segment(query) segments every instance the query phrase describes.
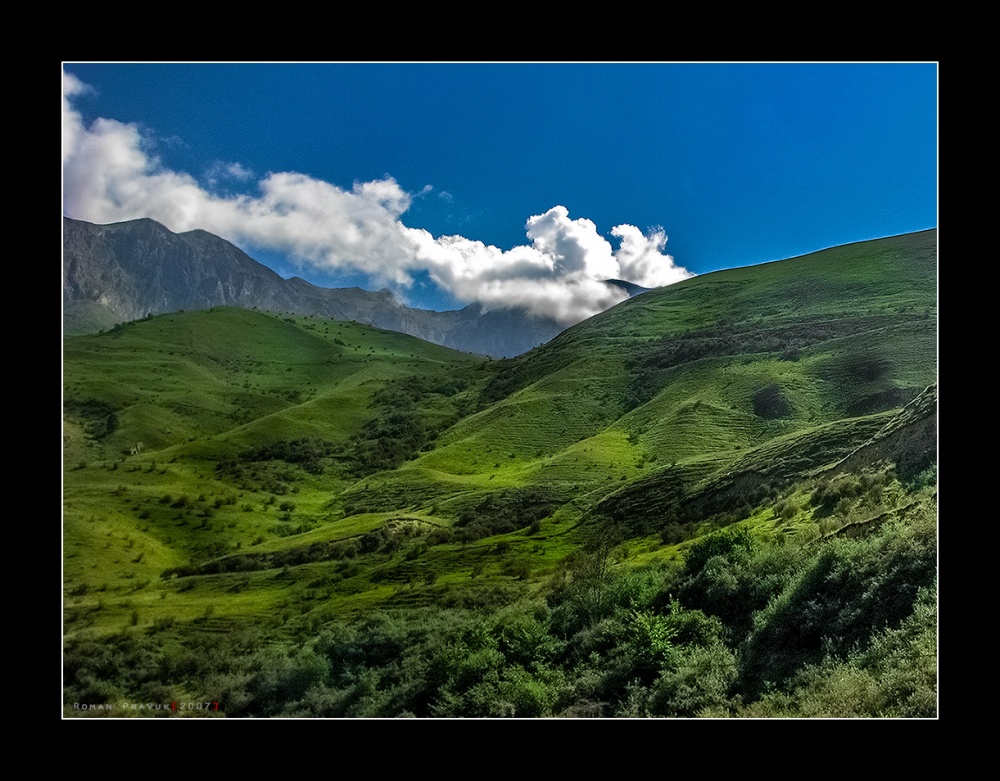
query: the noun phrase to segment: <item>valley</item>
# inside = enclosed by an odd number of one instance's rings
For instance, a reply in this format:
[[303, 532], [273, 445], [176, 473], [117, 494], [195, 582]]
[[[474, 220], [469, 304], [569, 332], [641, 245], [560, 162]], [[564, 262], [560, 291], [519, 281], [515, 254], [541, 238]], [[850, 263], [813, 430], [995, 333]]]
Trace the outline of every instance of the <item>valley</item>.
[[[718, 271], [634, 296], [514, 358], [490, 358], [352, 320], [288, 311], [220, 306], [152, 314], [93, 333], [66, 333], [63, 357], [63, 511], [64, 715], [331, 718], [933, 717], [937, 710], [937, 236], [934, 230], [843, 246], [764, 265]], [[216, 703], [208, 710], [136, 709], [133, 704]]]

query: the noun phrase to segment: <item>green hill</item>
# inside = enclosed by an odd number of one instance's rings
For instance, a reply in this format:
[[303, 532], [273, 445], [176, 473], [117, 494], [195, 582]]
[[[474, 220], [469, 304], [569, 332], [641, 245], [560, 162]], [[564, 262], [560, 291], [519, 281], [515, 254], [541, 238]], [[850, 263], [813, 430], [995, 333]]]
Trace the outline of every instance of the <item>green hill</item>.
[[160, 711], [158, 715], [299, 716], [926, 716], [935, 713], [936, 662], [923, 653], [936, 639], [936, 231], [926, 231], [698, 277], [633, 298], [517, 358], [494, 362], [360, 324], [225, 308], [158, 316], [64, 342], [64, 507], [65, 711], [67, 715], [149, 715], [127, 703], [194, 700], [223, 704], [209, 714]]

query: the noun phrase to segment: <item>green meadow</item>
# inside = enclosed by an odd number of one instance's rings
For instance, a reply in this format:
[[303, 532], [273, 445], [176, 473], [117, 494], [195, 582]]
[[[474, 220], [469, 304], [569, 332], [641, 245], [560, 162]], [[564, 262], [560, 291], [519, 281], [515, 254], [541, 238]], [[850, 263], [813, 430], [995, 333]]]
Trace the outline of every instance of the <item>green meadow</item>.
[[164, 314], [63, 340], [64, 716], [377, 718], [402, 717], [932, 717], [936, 715], [936, 410], [937, 332], [936, 231], [926, 231], [698, 277], [632, 298], [517, 358], [492, 361], [358, 323], [231, 308]]

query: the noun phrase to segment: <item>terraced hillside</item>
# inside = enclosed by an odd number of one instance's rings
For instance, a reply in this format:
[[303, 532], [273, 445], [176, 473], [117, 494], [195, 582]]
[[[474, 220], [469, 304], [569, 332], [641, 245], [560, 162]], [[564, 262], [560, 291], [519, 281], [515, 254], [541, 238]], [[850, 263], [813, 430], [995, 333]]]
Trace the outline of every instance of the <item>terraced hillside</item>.
[[[824, 250], [804, 257], [705, 275], [633, 298], [518, 358], [490, 361], [356, 323], [224, 308], [151, 317], [96, 335], [64, 339], [64, 585], [67, 715], [92, 715], [139, 699], [227, 701], [214, 715], [668, 715], [812, 715], [822, 697], [816, 664], [867, 675], [885, 660], [855, 657], [891, 642], [888, 634], [932, 610], [936, 575], [936, 234], [935, 230]], [[802, 578], [842, 554], [876, 572], [901, 537], [907, 539], [906, 565], [888, 585], [903, 600], [885, 615], [860, 610], [878, 577], [857, 585], [858, 598], [826, 621], [840, 633], [790, 638], [779, 602], [794, 613]], [[725, 684], [682, 708], [676, 679], [699, 659]], [[721, 581], [706, 582], [709, 559], [734, 582], [763, 584], [720, 601]], [[879, 705], [891, 715], [924, 715], [910, 694], [906, 704]], [[128, 660], [137, 654], [158, 660], [138, 679]], [[775, 662], [775, 644], [787, 643], [788, 667]], [[851, 532], [869, 547], [841, 551]], [[206, 636], [220, 649], [204, 662]], [[463, 663], [441, 649], [467, 650]], [[932, 631], [924, 617], [919, 642]]]
[[657, 485], [701, 480], [715, 473], [724, 477], [734, 463], [752, 464], [754, 452], [770, 453], [777, 441], [794, 448], [796, 440], [825, 434], [829, 452], [820, 449], [812, 467], [855, 443], [886, 414], [916, 398], [936, 378], [936, 305], [934, 232], [832, 250], [784, 262], [708, 275], [626, 302], [563, 333], [547, 345], [516, 359], [495, 363], [479, 395], [478, 410], [442, 434], [435, 447], [394, 472], [377, 476], [380, 495], [398, 485], [415, 495], [446, 482], [454, 487], [438, 500], [448, 507], [463, 507], [500, 488], [542, 487], [607, 507], [615, 503], [608, 494], [637, 496], [629, 520], [663, 523], [652, 495]]

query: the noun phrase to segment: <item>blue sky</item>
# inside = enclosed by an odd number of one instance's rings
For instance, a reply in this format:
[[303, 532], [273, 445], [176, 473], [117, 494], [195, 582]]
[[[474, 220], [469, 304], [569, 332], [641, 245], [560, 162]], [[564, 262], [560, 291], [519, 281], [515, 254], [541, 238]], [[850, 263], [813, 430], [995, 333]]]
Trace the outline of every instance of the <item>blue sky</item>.
[[228, 239], [285, 276], [298, 275], [323, 286], [389, 287], [413, 307], [456, 308], [476, 300], [493, 307], [514, 305], [570, 323], [613, 305], [620, 294], [599, 282], [612, 275], [652, 287], [720, 269], [786, 258], [846, 243], [937, 226], [937, 63], [63, 63], [63, 209], [69, 217], [102, 223], [151, 216], [177, 232], [201, 227]]

